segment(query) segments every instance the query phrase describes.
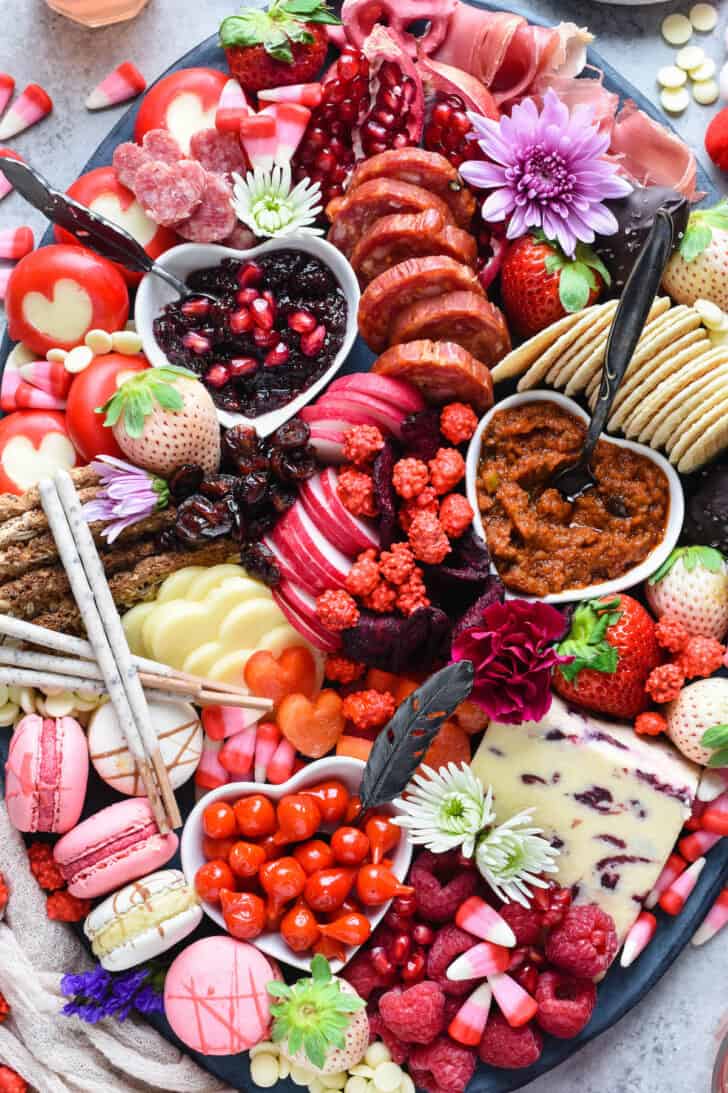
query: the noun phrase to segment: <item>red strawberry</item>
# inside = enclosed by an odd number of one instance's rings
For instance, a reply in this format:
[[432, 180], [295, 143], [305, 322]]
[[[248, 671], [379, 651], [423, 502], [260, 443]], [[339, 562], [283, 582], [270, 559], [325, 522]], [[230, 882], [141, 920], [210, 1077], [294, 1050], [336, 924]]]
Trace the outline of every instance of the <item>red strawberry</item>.
[[558, 646], [559, 654], [574, 657], [573, 661], [556, 669], [553, 679], [553, 688], [565, 699], [588, 709], [625, 719], [632, 719], [646, 707], [647, 701], [644, 686], [648, 675], [659, 663], [660, 653], [655, 634], [655, 624], [645, 608], [630, 596], [622, 595], [612, 599], [584, 601], [575, 608], [568, 635]]
[[525, 337], [531, 336], [572, 312], [578, 311], [594, 303], [605, 285], [611, 283], [608, 271], [592, 249], [584, 244], [578, 243], [574, 258], [567, 257], [557, 244], [549, 242], [540, 231], [525, 236], [515, 241], [508, 250], [501, 271], [501, 292], [503, 304], [510, 323], [517, 333]]
[[256, 91], [267, 88], [308, 82], [317, 77], [326, 57], [328, 42], [325, 24], [337, 24], [341, 21], [328, 8], [324, 0], [273, 0], [268, 9], [248, 8], [223, 20], [219, 33], [231, 73], [247, 91]]

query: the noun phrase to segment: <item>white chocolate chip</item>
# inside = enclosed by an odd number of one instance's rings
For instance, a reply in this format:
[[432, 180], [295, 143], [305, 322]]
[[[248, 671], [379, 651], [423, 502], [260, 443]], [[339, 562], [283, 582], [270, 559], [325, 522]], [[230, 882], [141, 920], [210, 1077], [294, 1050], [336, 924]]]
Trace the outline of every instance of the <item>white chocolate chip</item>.
[[693, 99], [701, 105], [710, 105], [716, 102], [719, 96], [719, 85], [714, 79], [709, 79], [704, 81], [697, 81], [693, 83], [692, 88]]
[[684, 15], [677, 13], [673, 13], [665, 18], [661, 25], [661, 32], [664, 38], [670, 45], [677, 46], [683, 45], [690, 40], [693, 30], [690, 20]]
[[667, 113], [674, 114], [682, 113], [687, 107], [689, 103], [689, 94], [685, 88], [681, 88], [674, 90], [663, 90], [660, 95], [660, 101], [663, 108]]
[[112, 338], [108, 331], [100, 329], [93, 329], [86, 334], [84, 341], [86, 346], [91, 349], [94, 354], [101, 355], [109, 353], [112, 348]]
[[702, 33], [708, 33], [716, 27], [718, 20], [718, 13], [715, 7], [711, 4], [702, 2], [694, 4], [689, 13], [689, 19], [694, 29]]
[[279, 1058], [279, 1074], [281, 1081], [290, 1075], [291, 1067], [290, 1061], [286, 1056], [280, 1055]]
[[35, 712], [35, 693], [31, 688], [23, 687], [20, 690], [19, 703], [21, 707], [26, 714], [31, 714]]
[[249, 1049], [249, 1055], [252, 1060], [257, 1054], [266, 1054], [279, 1055], [279, 1045], [271, 1041], [261, 1041]]
[[309, 1093], [324, 1093], [325, 1086], [323, 1086], [321, 1078], [317, 1076], [312, 1076], [309, 1080], [308, 1085]]
[[687, 46], [678, 52], [676, 59], [676, 65], [685, 71], [689, 71], [700, 66], [705, 59], [705, 54], [703, 49], [698, 46]]
[[310, 1070], [296, 1063], [292, 1063], [290, 1074], [291, 1080], [296, 1084], [302, 1086], [307, 1086], [313, 1076]]
[[711, 300], [703, 298], [698, 298], [693, 305], [694, 309], [700, 317], [705, 327], [709, 330], [718, 330], [723, 327], [728, 317], [724, 311], [715, 303]]
[[94, 355], [93, 351], [86, 345], [73, 348], [67, 355], [63, 363], [66, 371], [73, 374], [77, 374], [85, 370], [92, 362]]
[[702, 81], [711, 79], [715, 76], [717, 69], [715, 61], [711, 58], [707, 58], [696, 68], [689, 71], [690, 78], [694, 81]]
[[112, 342], [113, 350], [124, 355], [136, 355], [142, 350], [142, 339], [136, 332], [124, 330], [112, 333]]
[[59, 348], [51, 348], [46, 354], [46, 360], [52, 363], [64, 363], [69, 351]]
[[367, 1093], [368, 1082], [367, 1082], [366, 1078], [359, 1076], [353, 1076], [348, 1079], [344, 1088], [344, 1093]]
[[4, 706], [8, 702], [9, 696], [9, 691], [7, 686], [3, 684], [4, 685], [0, 685], [0, 707]]
[[277, 1058], [273, 1054], [261, 1053], [252, 1058], [250, 1065], [251, 1078], [255, 1085], [262, 1088], [271, 1088], [276, 1085], [279, 1080], [279, 1066]]
[[402, 1081], [400, 1087], [399, 1093], [416, 1093], [416, 1087], [410, 1075], [403, 1071]]
[[657, 74], [657, 79], [658, 83], [661, 87], [673, 90], [680, 88], [687, 82], [687, 75], [685, 71], [674, 65], [668, 65], [660, 68]]
[[396, 1093], [401, 1084], [402, 1076], [402, 1070], [397, 1064], [391, 1061], [382, 1062], [382, 1063], [376, 1067], [373, 1081], [376, 1089], [382, 1093]]
[[364, 1062], [370, 1067], [376, 1068], [380, 1063], [391, 1061], [391, 1054], [386, 1045], [380, 1041], [374, 1041], [367, 1049], [364, 1056]]
[[320, 1075], [319, 1079], [325, 1089], [338, 1090], [344, 1090], [348, 1076], [346, 1071], [329, 1074], [324, 1074]]

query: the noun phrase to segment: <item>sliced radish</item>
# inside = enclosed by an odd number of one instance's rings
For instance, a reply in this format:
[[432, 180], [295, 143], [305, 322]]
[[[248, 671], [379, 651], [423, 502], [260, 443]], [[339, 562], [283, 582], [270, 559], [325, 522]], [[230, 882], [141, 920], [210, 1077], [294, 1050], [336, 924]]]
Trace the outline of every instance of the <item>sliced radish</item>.
[[369, 422], [377, 425], [388, 433], [397, 437], [401, 437], [401, 425], [407, 415], [390, 404], [358, 392], [347, 391], [328, 394], [317, 400], [317, 409], [333, 418], [339, 417], [349, 420], [353, 424], [360, 424], [357, 419], [361, 415], [368, 416]]
[[262, 542], [270, 550], [283, 578], [301, 583], [311, 594], [316, 595], [322, 590], [320, 580], [310, 584], [300, 565], [294, 566], [291, 560], [276, 542], [270, 537], [265, 537]]
[[379, 549], [379, 534], [373, 522], [364, 520], [351, 513], [343, 504], [338, 496], [337, 490], [338, 474], [331, 467], [321, 473], [321, 484], [325, 500], [329, 506], [335, 518], [339, 520], [356, 541], [358, 550], [363, 550], [371, 548]]
[[298, 502], [290, 509], [291, 523], [304, 546], [309, 552], [311, 559], [326, 577], [329, 582], [329, 587], [342, 587], [352, 564], [351, 558], [332, 544], [322, 529], [319, 529], [307, 513], [302, 503]]
[[345, 431], [354, 425], [378, 425], [378, 419], [371, 413], [359, 406], [350, 404], [342, 405], [342, 399], [335, 399], [333, 395], [329, 401], [335, 404], [333, 410], [323, 406], [324, 400], [320, 400], [300, 410], [299, 416], [310, 425], [320, 425], [326, 428], [340, 429]]
[[344, 460], [343, 446], [344, 438], [344, 431], [338, 428], [330, 427], [332, 423], [326, 422], [321, 424], [311, 425], [309, 441], [314, 448], [318, 459], [324, 464], [341, 464]]
[[294, 581], [304, 584], [313, 596], [329, 589], [330, 584], [325, 573], [311, 559], [305, 545], [291, 519], [289, 510], [277, 523], [271, 534], [272, 541], [284, 559], [288, 568], [293, 574]]
[[340, 641], [337, 636], [326, 630], [319, 625], [315, 628], [297, 612], [287, 598], [276, 588], [272, 588], [272, 595], [274, 600], [293, 627], [313, 646], [325, 652], [335, 652], [340, 646]]
[[357, 373], [336, 378], [329, 386], [328, 393], [341, 392], [356, 392], [376, 398], [407, 414], [422, 411], [425, 407], [425, 402], [420, 392], [413, 386], [405, 381], [369, 373]]
[[324, 495], [320, 475], [302, 483], [300, 490], [300, 497], [305, 509], [313, 522], [323, 531], [327, 538], [347, 556], [354, 557], [360, 550], [359, 542], [342, 522], [336, 518]]

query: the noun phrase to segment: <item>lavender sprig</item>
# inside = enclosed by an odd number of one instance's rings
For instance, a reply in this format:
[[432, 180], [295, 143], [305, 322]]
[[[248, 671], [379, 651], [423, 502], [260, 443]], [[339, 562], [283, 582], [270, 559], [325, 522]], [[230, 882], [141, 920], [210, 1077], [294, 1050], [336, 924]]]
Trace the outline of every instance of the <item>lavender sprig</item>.
[[133, 1010], [146, 1015], [163, 1010], [162, 994], [164, 975], [162, 966], [146, 965], [113, 975], [98, 965], [91, 970], [80, 975], [70, 974], [64, 975], [61, 981], [61, 992], [71, 999], [63, 1006], [62, 1013], [66, 1016], [78, 1016], [87, 1023], [94, 1024], [107, 1017], [113, 1017], [123, 1022]]

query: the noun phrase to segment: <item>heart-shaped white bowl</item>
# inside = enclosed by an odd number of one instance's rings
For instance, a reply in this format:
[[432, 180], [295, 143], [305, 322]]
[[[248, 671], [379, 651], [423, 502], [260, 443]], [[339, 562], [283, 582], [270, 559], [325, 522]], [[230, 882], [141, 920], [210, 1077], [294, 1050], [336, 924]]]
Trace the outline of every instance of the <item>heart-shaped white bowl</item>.
[[[676, 544], [682, 527], [684, 512], [684, 497], [679, 478], [675, 470], [663, 456], [644, 445], [604, 434], [604, 439], [613, 444], [633, 450], [648, 458], [663, 471], [668, 481], [670, 494], [670, 505], [664, 537], [642, 563], [613, 580], [551, 594], [538, 598], [547, 603], [557, 603], [608, 596], [638, 584], [651, 576], [668, 556]], [[476, 486], [482, 435], [496, 412], [534, 402], [549, 401], [576, 416], [588, 425], [590, 417], [573, 399], [549, 390], [535, 390], [508, 397], [495, 404], [482, 418], [470, 442], [466, 459], [466, 488], [467, 496], [474, 513], [473, 528], [478, 537], [485, 540], [486, 536], [478, 505]], [[527, 599], [537, 599], [508, 592], [507, 595]], [[497, 574], [495, 566], [491, 563], [492, 573]]]
[[[192, 272], [218, 265], [225, 258], [256, 258], [276, 251], [293, 249], [305, 252], [319, 259], [330, 268], [344, 293], [347, 305], [347, 321], [343, 342], [331, 366], [306, 389], [283, 406], [254, 418], [218, 409], [218, 419], [226, 427], [242, 424], [255, 426], [259, 436], [267, 436], [296, 414], [332, 380], [350, 353], [358, 332], [357, 315], [360, 294], [357, 280], [349, 263], [339, 251], [325, 240], [313, 235], [300, 234], [278, 239], [272, 239], [249, 250], [240, 251], [217, 244], [202, 244], [190, 243], [171, 248], [157, 259], [157, 264], [168, 270], [184, 282]], [[137, 290], [134, 316], [138, 333], [142, 339], [144, 353], [152, 366], [159, 367], [170, 363], [154, 336], [153, 323], [165, 306], [178, 298], [173, 288], [159, 276], [148, 274], [142, 280]]]
[[[203, 835], [202, 815], [208, 805], [218, 800], [233, 801], [254, 793], [262, 793], [275, 803], [286, 794], [299, 792], [325, 780], [335, 779], [341, 781], [353, 795], [358, 792], [365, 764], [359, 759], [335, 756], [314, 761], [299, 771], [285, 783], [276, 786], [265, 783], [245, 782], [229, 783], [207, 793], [196, 805], [186, 821], [181, 838], [181, 854], [182, 868], [188, 883], [193, 886], [196, 872], [206, 860], [202, 848]], [[278, 932], [266, 932], [251, 942], [268, 955], [280, 961], [306, 971], [310, 970], [311, 958], [303, 954], [293, 953]], [[412, 850], [411, 844], [404, 831], [391, 860], [393, 872], [400, 881], [404, 880], [410, 865]], [[203, 910], [224, 930], [225, 926], [223, 915], [218, 906], [202, 900]], [[386, 913], [388, 903], [367, 911], [373, 931]], [[336, 972], [345, 966], [360, 946], [348, 947], [345, 962], [331, 960], [332, 971]], [[392, 804], [376, 809], [391, 816], [398, 812]], [[324, 826], [323, 832], [332, 830]]]

